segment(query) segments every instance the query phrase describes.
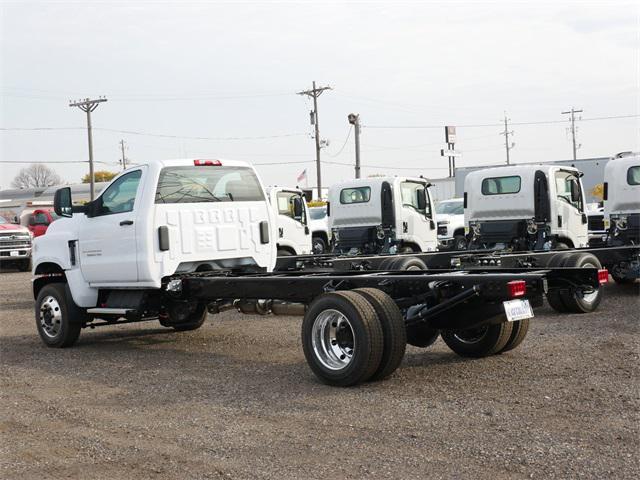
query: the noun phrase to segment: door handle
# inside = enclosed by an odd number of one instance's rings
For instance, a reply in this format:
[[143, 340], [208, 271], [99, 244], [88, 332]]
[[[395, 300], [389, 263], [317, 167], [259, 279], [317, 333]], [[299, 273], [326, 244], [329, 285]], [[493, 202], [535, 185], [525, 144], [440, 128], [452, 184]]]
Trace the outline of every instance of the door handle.
[[133, 220], [124, 220], [119, 223], [120, 226], [124, 226], [133, 225]]

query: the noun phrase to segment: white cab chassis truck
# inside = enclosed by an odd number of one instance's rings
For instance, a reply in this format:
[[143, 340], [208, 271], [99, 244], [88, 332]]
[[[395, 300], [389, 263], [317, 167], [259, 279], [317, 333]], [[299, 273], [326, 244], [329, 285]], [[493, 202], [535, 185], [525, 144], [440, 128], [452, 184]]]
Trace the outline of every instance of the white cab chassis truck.
[[296, 188], [272, 186], [267, 188], [267, 194], [277, 222], [277, 248], [279, 256], [296, 255], [306, 255], [312, 253], [312, 238], [309, 226], [309, 214], [303, 192]]
[[[607, 234], [606, 244], [610, 246], [633, 245], [640, 245], [640, 155], [636, 153], [623, 153], [618, 155], [610, 160], [605, 167], [604, 180], [604, 223]], [[609, 267], [614, 280], [619, 283], [630, 283], [640, 277], [640, 263], [637, 258], [630, 258]]]
[[486, 248], [518, 251], [531, 250], [549, 250], [586, 247], [588, 243], [588, 229], [585, 211], [585, 198], [581, 180], [582, 173], [571, 167], [540, 165], [517, 165], [479, 170], [466, 175], [464, 191], [465, 225], [470, 249]]
[[242, 313], [302, 315], [302, 344], [307, 363], [320, 381], [341, 387], [387, 377], [401, 364], [409, 334], [414, 344], [427, 347], [440, 335], [453, 351], [464, 357], [483, 357], [516, 349], [526, 335], [533, 308], [542, 305], [543, 293], [572, 286], [590, 293], [598, 289], [603, 272], [593, 268], [513, 271], [494, 268], [486, 270], [392, 271], [368, 271], [272, 272], [277, 258], [277, 220], [254, 168], [242, 162], [191, 159], [154, 162], [129, 168], [111, 181], [94, 201], [74, 207], [69, 187], [57, 190], [53, 207], [61, 218], [51, 225], [47, 234], [35, 239], [33, 257], [35, 320], [40, 338], [49, 347], [68, 347], [76, 343], [82, 328], [151, 320], [178, 331], [196, 330], [208, 315], [232, 308]]
[[332, 186], [329, 190], [329, 204], [328, 208], [329, 226], [331, 230], [333, 251], [343, 253], [400, 253], [436, 251], [438, 244], [434, 205], [427, 180], [422, 178], [392, 177], [374, 177], [350, 181]]

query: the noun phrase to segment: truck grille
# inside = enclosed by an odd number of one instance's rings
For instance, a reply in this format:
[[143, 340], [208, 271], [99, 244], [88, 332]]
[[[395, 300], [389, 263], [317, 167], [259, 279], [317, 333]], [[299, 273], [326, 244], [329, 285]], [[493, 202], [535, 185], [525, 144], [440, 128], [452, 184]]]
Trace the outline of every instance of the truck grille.
[[0, 249], [29, 248], [31, 245], [31, 239], [28, 234], [18, 233], [10, 233], [0, 233]]

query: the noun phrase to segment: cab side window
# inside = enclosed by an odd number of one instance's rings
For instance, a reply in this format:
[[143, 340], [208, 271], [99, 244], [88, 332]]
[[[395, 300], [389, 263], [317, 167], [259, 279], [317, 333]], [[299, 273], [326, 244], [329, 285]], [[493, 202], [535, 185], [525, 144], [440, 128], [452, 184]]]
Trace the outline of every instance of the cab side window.
[[[574, 175], [568, 172], [559, 171], [555, 173], [556, 190], [557, 198], [562, 201], [568, 203], [578, 210], [582, 212], [584, 207], [582, 201], [581, 189], [579, 179]], [[580, 193], [579, 198], [573, 199], [572, 190]]]
[[303, 213], [302, 218], [296, 218], [295, 213], [294, 202], [296, 198], [300, 199], [301, 198], [299, 194], [291, 192], [282, 191], [277, 193], [276, 195], [278, 210], [279, 214], [287, 216], [293, 219], [301, 222], [306, 224], [306, 220]]
[[99, 203], [97, 215], [104, 215], [129, 212], [133, 210], [135, 201], [136, 194], [141, 177], [141, 171], [137, 170], [122, 176], [109, 186], [99, 198]]

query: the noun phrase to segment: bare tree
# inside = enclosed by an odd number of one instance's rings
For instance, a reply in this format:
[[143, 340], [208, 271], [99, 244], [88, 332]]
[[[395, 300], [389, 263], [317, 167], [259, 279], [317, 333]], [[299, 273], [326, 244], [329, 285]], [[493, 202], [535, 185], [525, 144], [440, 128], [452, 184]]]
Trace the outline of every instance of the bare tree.
[[37, 163], [21, 169], [12, 182], [12, 187], [23, 189], [23, 188], [44, 187], [58, 185], [63, 182], [60, 176], [55, 171], [44, 164]]

